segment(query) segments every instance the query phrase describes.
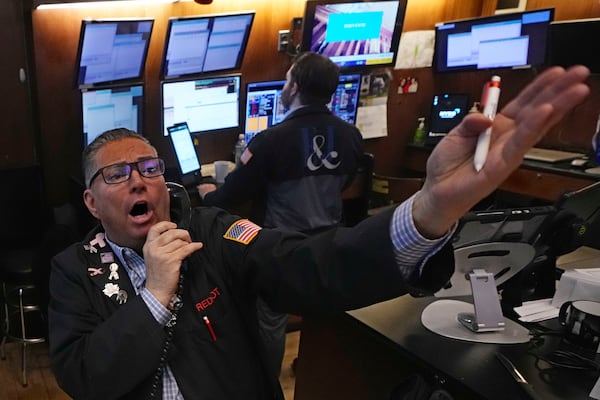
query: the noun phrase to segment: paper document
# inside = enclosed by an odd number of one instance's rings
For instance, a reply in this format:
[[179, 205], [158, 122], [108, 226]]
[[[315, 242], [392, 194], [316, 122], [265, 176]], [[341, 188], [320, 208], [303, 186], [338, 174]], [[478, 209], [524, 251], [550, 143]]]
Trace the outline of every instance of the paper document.
[[516, 307], [514, 309], [519, 316], [519, 320], [523, 322], [538, 322], [558, 317], [559, 309], [551, 305], [552, 299], [548, 298], [549, 299], [544, 299], [526, 302], [523, 302], [522, 306]]

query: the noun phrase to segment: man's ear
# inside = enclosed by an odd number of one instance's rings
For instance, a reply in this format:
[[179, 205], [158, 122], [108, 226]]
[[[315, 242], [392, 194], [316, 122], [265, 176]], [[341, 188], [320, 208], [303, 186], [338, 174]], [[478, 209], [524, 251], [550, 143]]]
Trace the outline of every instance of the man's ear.
[[91, 190], [92, 189], [87, 188], [83, 193], [83, 200], [90, 213], [97, 219], [99, 219], [98, 213], [96, 208], [95, 205], [95, 198]]

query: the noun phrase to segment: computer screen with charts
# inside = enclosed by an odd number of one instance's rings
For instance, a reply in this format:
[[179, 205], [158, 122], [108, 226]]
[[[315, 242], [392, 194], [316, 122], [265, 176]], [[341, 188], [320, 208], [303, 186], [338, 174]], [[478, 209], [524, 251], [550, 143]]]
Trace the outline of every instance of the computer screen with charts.
[[255, 13], [253, 10], [230, 14], [208, 15], [188, 17], [174, 17], [169, 19], [167, 35], [162, 63], [161, 74], [163, 79], [170, 79], [199, 74], [220, 71], [240, 69], [250, 33]]
[[[252, 82], [247, 84], [246, 93], [245, 124], [245, 139], [247, 143], [258, 133], [282, 121], [287, 111], [281, 103], [281, 94], [286, 80], [276, 80], [274, 81]], [[327, 106], [335, 115], [351, 124], [355, 124], [361, 80], [361, 74], [341, 74], [335, 91]]]
[[82, 113], [84, 145], [91, 143], [95, 138], [103, 132], [112, 129], [123, 127], [137, 132], [143, 135], [143, 108], [144, 102], [143, 89], [143, 85], [135, 85], [131, 86], [125, 86], [102, 89], [91, 89], [82, 91]]
[[164, 135], [168, 135], [167, 127], [186, 121], [192, 133], [206, 132], [239, 127], [240, 93], [241, 75], [235, 75], [219, 76], [207, 78], [182, 80], [162, 83], [162, 102]]
[[83, 88], [129, 82], [141, 82], [143, 78], [144, 68], [154, 21], [153, 19], [107, 19], [103, 20], [82, 20], [77, 58], [76, 87]]
[[356, 115], [358, 107], [358, 99], [360, 91], [361, 78], [361, 74], [341, 74], [336, 90], [332, 96], [332, 100], [328, 105], [329, 109], [337, 116], [342, 119], [351, 124], [355, 124], [356, 120]]
[[247, 143], [258, 133], [282, 121], [286, 111], [281, 103], [281, 92], [286, 80], [273, 80], [275, 81], [252, 82], [247, 84], [246, 93], [245, 120], [245, 139]]

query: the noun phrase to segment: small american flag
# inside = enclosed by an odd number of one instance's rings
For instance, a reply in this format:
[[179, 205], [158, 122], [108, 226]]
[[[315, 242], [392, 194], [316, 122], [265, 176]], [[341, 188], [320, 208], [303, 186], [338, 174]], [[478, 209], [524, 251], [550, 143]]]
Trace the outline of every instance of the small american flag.
[[247, 245], [257, 234], [262, 228], [248, 220], [238, 220], [228, 228], [226, 232], [223, 237], [227, 239], [239, 242]]

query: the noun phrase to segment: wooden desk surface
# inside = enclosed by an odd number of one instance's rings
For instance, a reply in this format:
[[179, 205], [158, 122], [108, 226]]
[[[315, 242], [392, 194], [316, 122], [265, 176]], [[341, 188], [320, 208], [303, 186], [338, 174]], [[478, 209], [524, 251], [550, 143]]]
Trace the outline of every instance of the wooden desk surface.
[[[570, 162], [556, 163], [549, 163], [525, 160], [521, 166], [501, 185], [499, 189], [552, 202], [558, 199], [561, 194], [567, 191], [577, 190], [587, 186], [599, 180], [599, 175], [587, 173], [583, 170], [570, 167]], [[404, 167], [409, 170], [424, 173], [427, 159], [432, 149], [421, 146], [409, 145], [404, 156]]]
[[579, 268], [600, 268], [600, 250], [584, 246], [582, 246], [576, 250], [558, 257], [556, 265], [559, 268], [565, 270]]

